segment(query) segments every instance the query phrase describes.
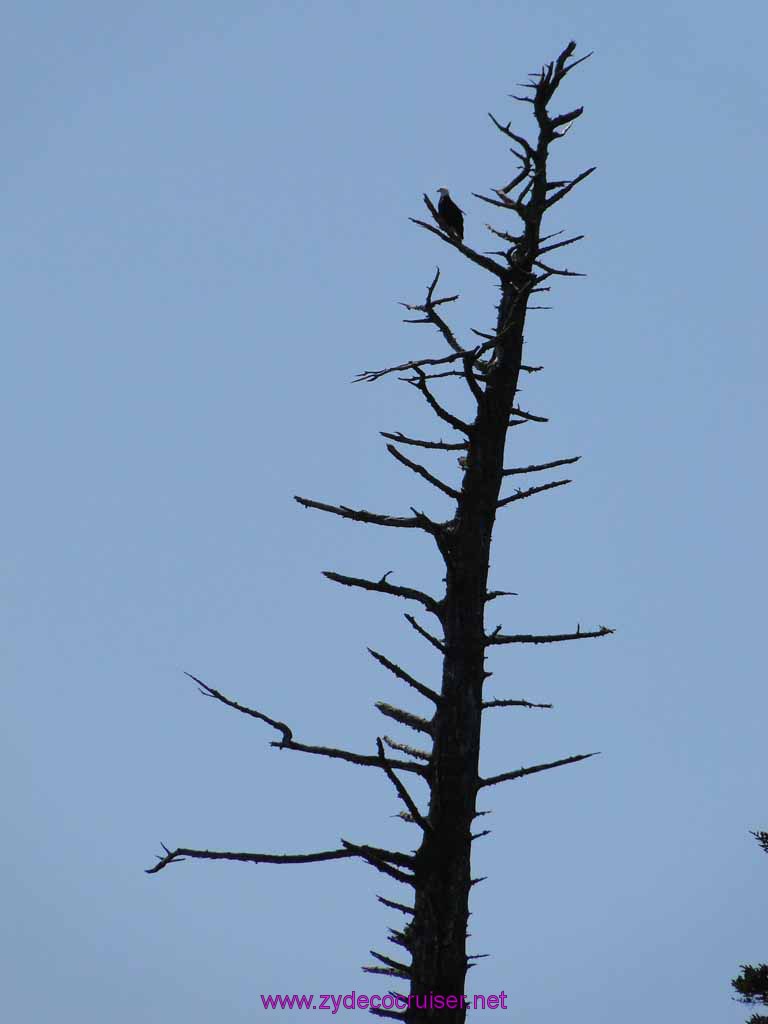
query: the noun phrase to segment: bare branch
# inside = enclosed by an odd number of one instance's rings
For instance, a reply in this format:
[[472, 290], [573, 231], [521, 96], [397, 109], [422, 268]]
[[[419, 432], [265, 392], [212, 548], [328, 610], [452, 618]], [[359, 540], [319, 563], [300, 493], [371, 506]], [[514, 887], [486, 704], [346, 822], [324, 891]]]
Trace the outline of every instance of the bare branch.
[[511, 122], [504, 126], [489, 112], [488, 116], [499, 130], [505, 135], [514, 141], [524, 149], [529, 159], [533, 159], [535, 155], [535, 149], [524, 137], [513, 133], [510, 129]]
[[442, 700], [441, 696], [437, 692], [413, 678], [412, 676], [395, 663], [375, 650], [368, 648], [369, 653], [381, 664], [386, 668], [394, 675], [436, 705], [440, 704]]
[[454, 499], [458, 499], [459, 495], [458, 491], [441, 481], [431, 473], [423, 466], [409, 459], [400, 452], [391, 443], [386, 446], [388, 452], [398, 461], [431, 484], [443, 493]]
[[[400, 798], [407, 808], [414, 822], [425, 832], [430, 831], [430, 826], [426, 820], [421, 814], [415, 802], [401, 781], [389, 766], [389, 762], [385, 755], [383, 746], [381, 739], [377, 738], [377, 746], [383, 769], [395, 788]], [[415, 866], [413, 859], [410, 862]]]
[[500, 597], [509, 596], [519, 596], [517, 592], [495, 591], [491, 591], [486, 594], [485, 602], [489, 602], [496, 599]]
[[428, 288], [426, 301], [422, 304], [416, 305], [401, 303], [407, 310], [422, 312], [426, 315], [423, 319], [404, 321], [410, 323], [430, 323], [437, 327], [450, 347], [455, 352], [463, 351], [452, 330], [444, 319], [436, 312], [436, 306], [458, 300], [458, 295], [437, 299], [432, 298], [440, 276], [440, 269], [437, 268], [435, 276]]
[[[369, 950], [370, 954], [382, 963], [386, 965], [388, 969], [387, 973], [389, 973], [393, 976], [397, 976], [405, 978], [409, 978], [411, 974], [409, 965], [402, 964], [373, 950]], [[363, 967], [363, 970], [368, 973], [382, 973], [381, 969], [373, 967]]]
[[430, 391], [426, 382], [426, 376], [420, 366], [413, 367], [419, 379], [414, 385], [424, 396], [430, 406], [439, 418], [446, 422], [455, 429], [468, 435], [471, 433], [471, 426], [443, 408], [437, 401]]
[[377, 900], [386, 906], [400, 911], [405, 914], [410, 915], [414, 915], [414, 908], [405, 905], [388, 899], [377, 894]]
[[551, 245], [540, 247], [537, 252], [538, 257], [549, 252], [573, 244], [578, 241], [582, 240], [586, 237], [583, 235], [578, 235]]
[[568, 484], [573, 481], [567, 479], [563, 479], [532, 487], [525, 490], [519, 490], [514, 494], [498, 501], [497, 508], [499, 509], [519, 500], [522, 500], [536, 494]]
[[549, 121], [546, 112], [546, 107], [560, 83], [570, 70], [590, 57], [591, 53], [567, 65], [567, 61], [574, 51], [576, 46], [575, 42], [571, 41], [565, 48], [554, 62], [550, 62], [535, 76], [536, 100], [535, 112], [540, 124], [548, 125]]
[[414, 881], [413, 875], [404, 873], [391, 865], [400, 864], [412, 869], [414, 864], [414, 858], [409, 856], [365, 845], [358, 845], [342, 839], [342, 843], [345, 848], [355, 852], [359, 856], [376, 869], [401, 883], [413, 885]]
[[[496, 229], [493, 225], [486, 223], [485, 226], [487, 230], [495, 236], [509, 242], [515, 246], [519, 245], [525, 235], [516, 235]], [[497, 255], [509, 255], [509, 250], [506, 252], [501, 252]]]
[[[517, 150], [510, 150], [522, 161], [520, 171], [504, 186], [495, 190], [498, 194], [508, 195], [527, 178], [531, 175], [531, 163], [528, 157], [524, 154], [519, 153]], [[517, 199], [518, 203], [525, 193], [525, 189]], [[530, 181], [526, 187], [530, 187]]]
[[274, 719], [261, 712], [241, 704], [227, 697], [215, 688], [211, 687], [189, 672], [184, 673], [200, 687], [200, 692], [240, 712], [264, 722], [283, 734], [282, 745], [289, 744], [292, 740], [292, 730], [284, 723]]
[[254, 863], [283, 864], [298, 864], [350, 858], [360, 855], [353, 851], [344, 849], [305, 854], [269, 854], [204, 850], [185, 848], [178, 848], [171, 851], [161, 843], [166, 855], [158, 858], [158, 863], [150, 869], [145, 869], [147, 874], [157, 873], [169, 865], [187, 859], [224, 860]]
[[549, 124], [551, 129], [556, 129], [573, 122], [583, 114], [584, 108], [581, 106], [567, 113], [562, 114], [550, 120]]
[[412, 518], [408, 517], [396, 517], [372, 513], [362, 510], [355, 510], [345, 506], [336, 506], [311, 500], [295, 495], [294, 500], [304, 507], [328, 512], [353, 521], [374, 525], [398, 528], [419, 528], [435, 535], [439, 530], [439, 525], [421, 514]]
[[[189, 673], [185, 673], [198, 684], [204, 694], [211, 697], [232, 708], [266, 723], [283, 734], [281, 741], [272, 741], [271, 746], [338, 759], [362, 766], [380, 767], [379, 760], [374, 757], [336, 748], [304, 744], [294, 740], [292, 730], [287, 725], [251, 708], [242, 705], [232, 700]], [[404, 761], [391, 761], [390, 765], [423, 775], [426, 770], [423, 766]]]
[[486, 637], [486, 646], [515, 643], [538, 644], [552, 643], [591, 638], [599, 638], [613, 634], [615, 630], [601, 625], [596, 631], [581, 631], [578, 627], [576, 633], [564, 634], [534, 635], [504, 635], [496, 632]]
[[556, 460], [547, 463], [531, 465], [526, 467], [505, 469], [501, 472], [503, 477], [541, 471], [560, 467], [560, 466], [572, 464], [578, 461], [582, 457], [579, 456]]
[[[462, 371], [452, 370], [436, 373], [425, 374], [425, 380], [444, 379], [450, 377], [465, 377], [464, 373]], [[400, 377], [398, 380], [412, 384], [418, 383], [417, 378]]]
[[547, 272], [547, 275], [569, 277], [587, 277], [585, 273], [571, 271], [566, 269], [554, 268], [537, 259], [538, 260], [534, 260], [534, 264]]
[[385, 735], [383, 739], [386, 745], [391, 749], [399, 751], [419, 760], [429, 763], [432, 756], [425, 751], [417, 749], [406, 744], [396, 741]]
[[390, 927], [388, 939], [394, 944], [397, 944], [410, 951], [412, 944], [405, 931], [395, 929]]
[[426, 631], [417, 621], [414, 617], [406, 613], [404, 617], [409, 623], [415, 631], [421, 635], [441, 653], [445, 654], [445, 647], [444, 643]]
[[543, 771], [565, 765], [579, 762], [595, 756], [601, 752], [592, 752], [592, 753], [573, 756], [549, 763], [536, 765], [531, 767], [524, 768], [490, 777], [486, 779], [481, 779], [479, 783], [479, 788], [491, 786], [506, 781], [512, 780]]
[[413, 223], [431, 232], [464, 254], [468, 259], [499, 277], [504, 278], [506, 274], [506, 269], [496, 262], [469, 248], [453, 236], [417, 218], [412, 217], [408, 219]]
[[[305, 744], [294, 740], [292, 730], [286, 724], [273, 719], [263, 713], [242, 705], [232, 700], [189, 673], [185, 673], [198, 684], [203, 693], [238, 711], [262, 721], [281, 732], [283, 738], [279, 741], [273, 741], [270, 746], [337, 759], [361, 766], [381, 767], [378, 758], [338, 748]], [[407, 761], [390, 761], [391, 765], [423, 776], [427, 770], [424, 766]]]
[[373, 371], [364, 371], [355, 376], [353, 382], [373, 382], [384, 376], [397, 372], [412, 370], [425, 366], [437, 366], [451, 363], [473, 353], [478, 356], [491, 349], [494, 345], [488, 344], [476, 350], [462, 350], [440, 358], [426, 358], [411, 361], [395, 366]]
[[438, 299], [433, 298], [434, 292], [440, 277], [440, 268], [437, 266], [435, 275], [431, 283], [428, 287], [426, 303], [421, 306], [406, 306], [406, 308], [420, 310], [426, 312], [426, 307], [438, 305], [456, 301], [459, 297], [458, 294]]
[[587, 60], [593, 55], [594, 51], [589, 51], [591, 52], [582, 57], [572, 62], [571, 64], [564, 67], [562, 73], [562, 77], [565, 77], [566, 74], [574, 68], [583, 62]]
[[[481, 352], [491, 348], [496, 348], [500, 342], [504, 341], [507, 333], [503, 330], [501, 334], [487, 334], [474, 328], [470, 328], [471, 334], [476, 334], [478, 338], [486, 338], [490, 339], [480, 350]], [[529, 367], [521, 361], [520, 370], [527, 374], [538, 374], [545, 367]]]
[[553, 709], [553, 704], [532, 703], [525, 700], [492, 700], [482, 703], [482, 710], [493, 708], [502, 707], [524, 707], [530, 709]]
[[346, 586], [359, 588], [419, 602], [429, 611], [439, 617], [441, 613], [441, 604], [429, 595], [414, 588], [398, 586], [388, 583], [386, 578], [391, 572], [386, 573], [379, 581], [375, 581], [343, 575], [330, 571], [323, 571], [323, 575], [330, 580]]
[[342, 838], [341, 841], [345, 849], [352, 849], [358, 851], [364, 858], [372, 857], [379, 861], [405, 868], [409, 870], [413, 870], [415, 866], [415, 858], [413, 854], [405, 854], [399, 851], [393, 851], [383, 848], [375, 847], [368, 844], [356, 844]]
[[539, 416], [518, 408], [513, 407], [510, 411], [513, 416], [516, 416], [529, 421], [541, 423], [545, 423], [549, 422], [548, 417]]
[[[356, 765], [380, 768], [378, 758], [368, 755], [364, 755], [342, 749], [304, 744], [293, 740], [289, 743], [278, 743], [274, 742], [270, 745], [285, 749], [312, 754], [345, 761]], [[402, 770], [411, 772], [426, 777], [427, 773], [427, 767], [408, 761], [391, 761], [390, 764]]]
[[399, 708], [393, 706], [385, 702], [380, 701], [375, 703], [375, 707], [385, 716], [416, 731], [422, 732], [431, 736], [433, 732], [432, 723], [426, 719]]
[[548, 209], [565, 197], [574, 187], [594, 172], [597, 168], [593, 166], [580, 174], [552, 196], [547, 199], [545, 203], [545, 209]]
[[463, 370], [463, 374], [470, 390], [478, 406], [482, 405], [484, 398], [484, 394], [478, 383], [477, 378], [473, 370], [472, 364], [477, 355], [473, 352], [471, 355], [467, 355], [462, 359]]
[[[534, 177], [532, 173], [528, 172], [529, 176], [528, 180], [518, 194], [515, 201], [521, 204], [533, 187]], [[504, 189], [494, 189], [497, 195], [506, 195], [506, 190]], [[519, 179], [523, 176], [519, 175], [515, 182], [519, 183]]]
[[[408, 218], [414, 223], [429, 231], [461, 252], [467, 259], [486, 270], [499, 277], [505, 279], [507, 275], [506, 269], [492, 260], [484, 256], [467, 246], [461, 241], [439, 228], [415, 218]], [[439, 217], [437, 211], [428, 196], [423, 194], [424, 203], [437, 224], [439, 224]]]
[[526, 205], [510, 198], [502, 192], [496, 192], [502, 197], [496, 199], [477, 193], [472, 193], [473, 196], [490, 205], [511, 211], [517, 214], [526, 224], [530, 216], [530, 212]]
[[399, 432], [393, 433], [381, 431], [381, 436], [401, 444], [406, 444], [431, 449], [437, 449], [449, 451], [464, 450], [468, 449], [468, 442], [447, 443], [441, 440], [437, 442], [433, 442], [410, 438]]
[[[505, 341], [508, 333], [506, 329], [497, 334], [490, 334], [471, 328], [470, 330], [476, 335], [490, 340], [485, 343], [476, 355], [478, 355], [492, 348], [497, 348], [499, 344]], [[520, 364], [520, 370], [524, 372], [531, 373], [539, 372], [543, 370], [543, 366], [535, 366], [524, 364]], [[530, 309], [539, 307], [527, 307]], [[482, 363], [479, 365], [488, 366]]]

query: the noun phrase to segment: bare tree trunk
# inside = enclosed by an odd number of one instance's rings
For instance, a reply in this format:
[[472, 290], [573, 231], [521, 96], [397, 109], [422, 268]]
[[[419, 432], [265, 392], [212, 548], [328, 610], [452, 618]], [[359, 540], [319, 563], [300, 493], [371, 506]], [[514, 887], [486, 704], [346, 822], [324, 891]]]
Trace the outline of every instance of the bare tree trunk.
[[522, 366], [523, 339], [528, 300], [537, 282], [535, 261], [540, 249], [540, 228], [550, 188], [547, 174], [548, 148], [557, 131], [547, 113], [547, 103], [565, 73], [572, 46], [538, 76], [533, 102], [540, 133], [535, 149], [526, 145], [522, 157], [532, 173], [525, 178], [530, 198], [525, 209], [523, 237], [516, 238], [507, 271], [500, 276], [501, 296], [497, 326], [496, 357], [486, 376], [484, 389], [474, 385], [478, 413], [468, 433], [467, 465], [455, 517], [439, 537], [447, 571], [442, 617], [445, 647], [440, 705], [435, 715], [429, 820], [416, 860], [415, 911], [411, 933], [411, 994], [414, 998], [407, 1020], [461, 1022], [465, 1016], [464, 1007], [429, 1009], [429, 994], [463, 995], [468, 964], [466, 941], [471, 881], [471, 847], [477, 795], [481, 782], [478, 771], [487, 639], [484, 623], [491, 540], [503, 477], [505, 445]]
[[[423, 197], [434, 222], [415, 221], [496, 278], [500, 291], [496, 331], [474, 347], [462, 345], [443, 316], [441, 308], [459, 297], [434, 298], [440, 272], [435, 275], [424, 303], [405, 307], [421, 315], [410, 322], [433, 324], [450, 348], [449, 355], [361, 373], [358, 380], [371, 382], [403, 370], [438, 418], [459, 435], [460, 441], [423, 441], [399, 433], [383, 435], [400, 444], [460, 454], [463, 477], [458, 490], [390, 444], [387, 449], [397, 460], [455, 501], [454, 515], [440, 523], [413, 509], [410, 517], [395, 517], [297, 497], [300, 504], [359, 522], [390, 528], [421, 530], [433, 538], [445, 563], [445, 592], [439, 599], [410, 587], [389, 583], [388, 574], [378, 581], [326, 572], [336, 582], [417, 602], [440, 622], [443, 637], [435, 636], [408, 614], [408, 621], [443, 657], [440, 692], [418, 681], [383, 654], [370, 653], [397, 678], [429, 700], [435, 711], [429, 720], [387, 703], [377, 705], [385, 716], [430, 738], [432, 750], [422, 751], [385, 737], [377, 739], [376, 755], [299, 743], [288, 725], [234, 701], [197, 679], [204, 694], [266, 723], [282, 735], [273, 745], [384, 770], [405, 808], [401, 816], [420, 830], [420, 842], [414, 854], [343, 841], [337, 850], [295, 855], [167, 849], [152, 873], [183, 857], [290, 863], [357, 857], [413, 890], [413, 903], [382, 902], [406, 915], [406, 925], [389, 936], [410, 955], [410, 963], [374, 952], [377, 963], [364, 970], [410, 981], [410, 995], [374, 1008], [372, 1012], [418, 1024], [462, 1024], [466, 1016], [467, 930], [471, 886], [471, 854], [477, 795], [482, 788], [592, 757], [579, 754], [481, 779], [478, 771], [483, 711], [500, 707], [548, 707], [519, 699], [484, 701], [485, 655], [490, 646], [519, 643], [539, 644], [606, 636], [611, 629], [536, 635], [485, 633], [485, 606], [501, 594], [487, 589], [491, 542], [497, 511], [509, 504], [571, 482], [564, 478], [499, 496], [505, 478], [576, 463], [574, 456], [539, 465], [504, 469], [505, 441], [510, 425], [544, 419], [515, 406], [520, 374], [540, 369], [523, 364], [524, 328], [532, 295], [550, 288], [543, 283], [557, 276], [579, 276], [543, 262], [545, 254], [579, 240], [580, 236], [547, 244], [540, 231], [544, 215], [594, 168], [566, 181], [551, 181], [548, 175], [549, 148], [582, 113], [581, 107], [556, 117], [549, 114], [548, 105], [561, 81], [581, 60], [570, 61], [576, 45], [572, 43], [526, 85], [539, 133], [534, 144], [493, 119], [498, 129], [513, 142], [522, 167], [506, 186], [478, 199], [521, 219], [521, 234], [489, 228], [505, 247], [490, 256], [467, 247], [459, 235], [445, 226], [428, 196]], [[444, 376], [462, 380], [474, 400], [475, 418], [467, 423], [445, 408], [432, 391], [430, 381]], [[401, 778], [410, 774], [422, 778], [429, 787], [429, 808], [423, 813]], [[385, 753], [385, 745], [405, 757]]]

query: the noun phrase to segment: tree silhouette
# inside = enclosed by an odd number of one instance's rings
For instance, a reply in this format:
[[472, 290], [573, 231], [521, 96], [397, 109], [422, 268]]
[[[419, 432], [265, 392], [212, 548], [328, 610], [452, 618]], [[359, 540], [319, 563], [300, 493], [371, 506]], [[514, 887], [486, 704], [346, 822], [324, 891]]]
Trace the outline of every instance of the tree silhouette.
[[[517, 403], [520, 375], [538, 373], [541, 367], [523, 363], [525, 318], [537, 295], [548, 292], [555, 278], [584, 276], [550, 263], [551, 255], [584, 237], [542, 233], [542, 221], [594, 168], [560, 181], [549, 175], [550, 146], [564, 137], [582, 113], [581, 106], [555, 116], [548, 107], [565, 76], [587, 57], [571, 60], [576, 46], [571, 41], [555, 60], [530, 76], [517, 100], [531, 108], [537, 132], [533, 142], [490, 115], [521, 164], [505, 185], [475, 196], [517, 226], [487, 227], [502, 248], [489, 254], [469, 247], [456, 232], [446, 230], [430, 197], [423, 196], [430, 219], [413, 221], [491, 276], [501, 291], [493, 333], [474, 330], [472, 344], [460, 339], [446, 317], [446, 309], [459, 295], [438, 296], [439, 268], [421, 303], [405, 304], [409, 323], [432, 325], [449, 352], [358, 374], [357, 381], [370, 383], [395, 374], [420, 394], [438, 420], [458, 438], [450, 441], [419, 439], [399, 432], [385, 434], [389, 455], [452, 500], [452, 515], [440, 522], [413, 507], [408, 515], [385, 514], [296, 496], [300, 505], [359, 523], [392, 529], [417, 531], [437, 546], [445, 567], [444, 590], [440, 597], [389, 580], [390, 572], [376, 580], [326, 572], [327, 578], [345, 586], [386, 594], [417, 604], [439, 624], [437, 634], [409, 613], [405, 620], [439, 655], [443, 668], [440, 685], [424, 684], [386, 655], [371, 649], [373, 658], [427, 703], [425, 714], [385, 703], [376, 704], [383, 716], [419, 734], [424, 750], [382, 735], [368, 754], [296, 740], [292, 726], [234, 700], [193, 676], [204, 695], [270, 726], [280, 735], [271, 745], [376, 769], [388, 777], [402, 806], [400, 816], [414, 827], [417, 841], [405, 852], [342, 839], [338, 849], [298, 854], [239, 853], [167, 847], [150, 874], [186, 857], [269, 863], [304, 863], [357, 857], [407, 888], [410, 897], [401, 903], [379, 896], [380, 902], [404, 915], [405, 924], [388, 935], [400, 952], [394, 957], [371, 951], [376, 962], [363, 970], [407, 981], [410, 993], [391, 993], [372, 1013], [413, 1022], [441, 1021], [456, 1024], [466, 1019], [463, 998], [467, 970], [475, 958], [467, 952], [472, 842], [485, 832], [473, 832], [479, 794], [493, 786], [593, 757], [589, 752], [480, 777], [479, 762], [482, 717], [501, 708], [550, 708], [521, 699], [483, 699], [487, 652], [503, 645], [540, 645], [605, 637], [613, 631], [605, 626], [536, 634], [508, 633], [485, 625], [486, 605], [507, 593], [487, 590], [491, 541], [498, 511], [571, 482], [566, 477], [518, 488], [501, 497], [503, 483], [575, 464], [577, 455], [508, 469], [503, 465], [509, 428], [547, 421]], [[461, 481], [451, 484], [403, 452], [404, 447], [452, 454], [461, 469]], [[436, 389], [457, 384], [466, 391], [474, 415], [463, 419], [450, 410]], [[427, 786], [426, 807], [409, 788], [416, 779]]]
[[[741, 965], [742, 970], [741, 974], [732, 980], [731, 984], [737, 993], [739, 1001], [749, 1005], [758, 1005], [768, 1007], [768, 964], [761, 964], [757, 966]], [[768, 853], [768, 832], [751, 832], [764, 851]], [[747, 1024], [768, 1024], [768, 1016], [755, 1013], [749, 1019]]]

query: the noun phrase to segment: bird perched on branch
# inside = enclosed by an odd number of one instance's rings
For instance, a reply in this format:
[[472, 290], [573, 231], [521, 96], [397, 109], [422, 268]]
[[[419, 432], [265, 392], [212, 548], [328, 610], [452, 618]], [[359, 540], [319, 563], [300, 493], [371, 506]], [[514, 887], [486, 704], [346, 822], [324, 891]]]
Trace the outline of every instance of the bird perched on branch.
[[440, 196], [437, 206], [439, 224], [447, 233], [461, 242], [463, 242], [464, 226], [463, 212], [453, 201], [447, 188], [442, 187], [437, 190]]

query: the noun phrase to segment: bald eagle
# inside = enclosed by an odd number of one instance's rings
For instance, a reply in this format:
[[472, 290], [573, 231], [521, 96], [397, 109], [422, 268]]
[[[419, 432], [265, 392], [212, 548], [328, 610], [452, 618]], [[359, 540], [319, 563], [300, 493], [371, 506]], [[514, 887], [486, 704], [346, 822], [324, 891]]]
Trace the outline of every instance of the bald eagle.
[[438, 223], [447, 233], [461, 242], [463, 241], [464, 227], [463, 212], [453, 201], [447, 188], [443, 187], [437, 190], [440, 196], [437, 206]]

